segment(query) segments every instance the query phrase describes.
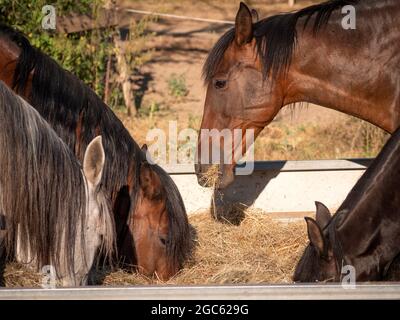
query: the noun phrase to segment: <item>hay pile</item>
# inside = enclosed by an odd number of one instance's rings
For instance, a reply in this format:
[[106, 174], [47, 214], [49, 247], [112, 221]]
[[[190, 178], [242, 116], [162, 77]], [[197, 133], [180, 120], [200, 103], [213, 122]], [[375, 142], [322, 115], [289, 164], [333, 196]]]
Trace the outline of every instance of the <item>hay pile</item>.
[[[193, 258], [178, 275], [169, 280], [166, 284], [214, 284], [275, 283], [290, 283], [294, 268], [307, 242], [305, 225], [303, 221], [288, 223], [279, 222], [262, 213], [253, 210], [246, 212], [246, 216], [239, 227], [214, 221], [208, 212], [190, 216], [190, 222], [197, 232], [196, 246]], [[5, 276], [6, 286], [11, 287], [35, 287], [41, 284], [40, 276], [22, 269], [16, 264], [7, 265]], [[163, 284], [158, 279], [151, 279], [135, 274], [130, 274], [120, 270], [105, 275], [103, 284], [108, 286], [148, 284]]]

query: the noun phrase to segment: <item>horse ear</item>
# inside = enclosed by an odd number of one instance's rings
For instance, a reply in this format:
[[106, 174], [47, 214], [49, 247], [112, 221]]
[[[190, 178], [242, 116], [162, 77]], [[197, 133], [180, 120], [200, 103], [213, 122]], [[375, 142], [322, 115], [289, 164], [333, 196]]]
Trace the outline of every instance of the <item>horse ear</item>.
[[151, 164], [154, 164], [154, 162], [149, 151], [148, 152], [148, 148], [147, 144], [143, 144], [141, 148], [142, 152], [144, 152], [146, 157], [146, 161]]
[[91, 141], [87, 148], [85, 152], [83, 163], [83, 168], [84, 174], [87, 179], [93, 186], [97, 186], [100, 182], [102, 175], [103, 170], [105, 161], [105, 154], [102, 142], [101, 136], [98, 136]]
[[236, 16], [235, 23], [235, 40], [237, 44], [237, 45], [241, 46], [249, 42], [253, 37], [253, 30], [252, 13], [251, 13], [249, 8], [242, 2], [241, 1], [239, 10]]
[[140, 174], [140, 188], [143, 190], [144, 196], [151, 199], [158, 196], [160, 194], [161, 190], [161, 181], [158, 175], [151, 167], [151, 166], [147, 161], [143, 161], [141, 165]]
[[325, 241], [321, 229], [315, 220], [311, 218], [307, 217], [305, 217], [305, 218], [307, 225], [308, 238], [309, 238], [311, 244], [316, 248], [320, 255], [323, 255], [325, 252]]
[[257, 11], [258, 10], [252, 9], [251, 12], [252, 17], [252, 21], [253, 23], [257, 23], [259, 20], [259, 15]]
[[323, 203], [316, 201], [315, 200], [316, 210], [316, 221], [318, 225], [319, 225], [321, 229], [324, 229], [325, 227], [329, 222], [331, 218], [331, 214], [329, 210]]

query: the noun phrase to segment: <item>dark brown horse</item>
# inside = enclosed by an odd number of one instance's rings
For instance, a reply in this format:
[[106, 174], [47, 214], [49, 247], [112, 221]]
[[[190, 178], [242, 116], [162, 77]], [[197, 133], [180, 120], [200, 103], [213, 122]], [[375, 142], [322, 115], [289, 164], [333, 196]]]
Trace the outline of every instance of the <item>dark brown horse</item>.
[[[305, 8], [297, 12], [278, 15], [253, 23], [251, 13], [247, 6], [242, 3], [236, 17], [235, 27], [222, 36], [211, 51], [204, 66], [204, 75], [207, 86], [207, 91], [201, 129], [240, 129], [245, 130], [254, 129], [255, 137], [272, 121], [282, 107], [297, 102], [310, 102], [346, 113], [368, 121], [393, 134], [400, 124], [400, 25], [397, 20], [400, 15], [400, 2], [396, 0], [333, 0], [324, 3]], [[342, 13], [342, 7], [350, 4], [356, 10], [356, 29], [344, 29], [341, 23], [346, 15]], [[203, 144], [210, 141], [206, 136], [207, 140], [199, 139], [196, 170], [200, 183], [209, 166], [209, 160], [201, 161]], [[221, 172], [221, 188], [232, 182], [235, 160], [231, 164], [224, 162]], [[243, 135], [241, 148], [247, 149]]]
[[293, 280], [301, 282], [328, 281], [340, 281], [342, 266], [351, 264], [355, 269], [355, 279], [359, 281], [369, 281], [386, 280], [391, 267], [400, 254], [400, 162], [400, 129], [398, 129], [389, 140], [380, 153], [350, 192], [332, 219], [328, 209], [321, 204], [317, 203], [316, 219], [306, 218], [308, 233], [310, 242], [296, 268]]
[[166, 172], [156, 165], [150, 165], [146, 160], [145, 155], [113, 112], [92, 90], [72, 74], [64, 70], [52, 59], [31, 46], [29, 42], [23, 35], [4, 25], [0, 25], [0, 79], [22, 96], [47, 120], [57, 133], [77, 155], [78, 159], [82, 160], [84, 152], [89, 142], [97, 135], [102, 135], [104, 147], [107, 156], [100, 188], [112, 199], [113, 208], [117, 232], [118, 259], [127, 266], [137, 266], [139, 271], [148, 275], [155, 273], [162, 279], [167, 279], [176, 273], [185, 259], [189, 250], [189, 226], [185, 208], [178, 189]]

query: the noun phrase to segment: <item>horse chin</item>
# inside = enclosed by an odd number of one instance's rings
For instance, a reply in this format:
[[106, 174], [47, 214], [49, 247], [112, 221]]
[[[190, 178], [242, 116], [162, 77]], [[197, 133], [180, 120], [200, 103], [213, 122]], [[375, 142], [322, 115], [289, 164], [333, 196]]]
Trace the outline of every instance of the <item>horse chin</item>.
[[197, 178], [197, 180], [198, 184], [202, 187], [210, 187], [207, 182], [206, 180], [203, 172], [206, 172], [207, 170], [204, 165], [202, 165], [197, 163], [193, 166], [195, 167], [195, 171]]
[[221, 170], [221, 174], [219, 178], [218, 189], [223, 189], [227, 187], [234, 182], [234, 170], [232, 166], [223, 166]]
[[155, 276], [159, 279], [163, 281], [167, 281], [172, 278], [175, 274], [177, 274], [179, 270], [178, 269], [174, 269], [166, 268], [167, 269], [156, 270], [154, 273]]

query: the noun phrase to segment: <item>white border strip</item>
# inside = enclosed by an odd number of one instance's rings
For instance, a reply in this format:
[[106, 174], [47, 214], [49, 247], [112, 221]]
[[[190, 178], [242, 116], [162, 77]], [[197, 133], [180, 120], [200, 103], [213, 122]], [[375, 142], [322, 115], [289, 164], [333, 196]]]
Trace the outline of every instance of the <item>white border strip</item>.
[[257, 300], [261, 299], [270, 300], [306, 300], [315, 299], [320, 300], [343, 299], [400, 299], [400, 283], [369, 283], [357, 285], [355, 289], [346, 289], [340, 285], [336, 284], [307, 284], [285, 285], [275, 285], [211, 286], [147, 286], [125, 287], [87, 287], [67, 289], [0, 289], [0, 299], [26, 299], [43, 300], [47, 299], [54, 300], [62, 299], [69, 300], [73, 299], [78, 300], [109, 299], [118, 300], [179, 300]]

